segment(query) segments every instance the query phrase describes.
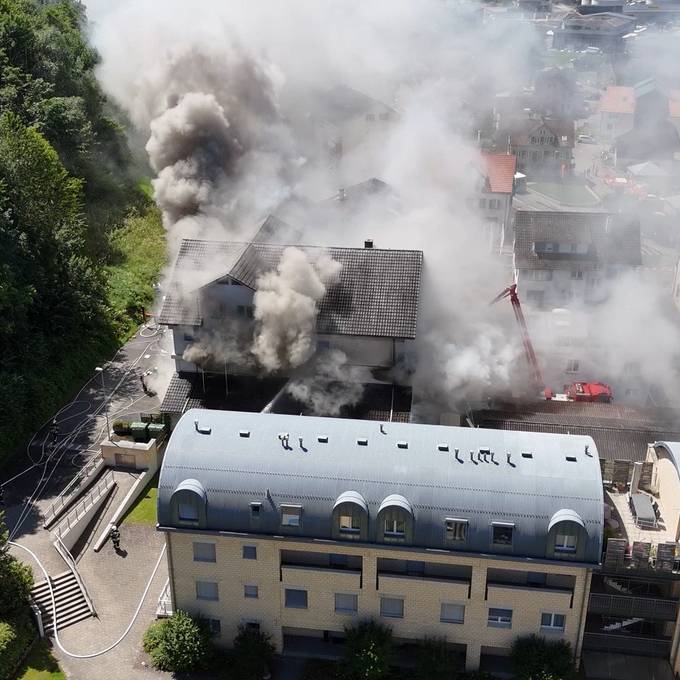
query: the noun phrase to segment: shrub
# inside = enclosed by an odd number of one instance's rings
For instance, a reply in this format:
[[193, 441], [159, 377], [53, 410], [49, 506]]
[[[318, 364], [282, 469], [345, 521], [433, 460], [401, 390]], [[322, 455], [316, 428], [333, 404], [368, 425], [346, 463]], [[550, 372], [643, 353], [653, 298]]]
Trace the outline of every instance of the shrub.
[[341, 676], [341, 669], [339, 664], [334, 661], [319, 659], [308, 659], [305, 663], [300, 680], [340, 680]]
[[413, 673], [414, 680], [431, 680], [435, 678], [442, 680], [455, 680], [458, 676], [456, 670], [458, 663], [458, 657], [444, 638], [425, 638], [420, 644], [417, 650], [416, 661], [416, 667]]
[[159, 670], [175, 672], [185, 672], [203, 667], [207, 662], [211, 652], [210, 636], [207, 629], [185, 612], [177, 611], [169, 618], [152, 624], [147, 630], [143, 639], [144, 650], [150, 655], [153, 665]]
[[572, 650], [570, 644], [564, 640], [549, 641], [537, 635], [532, 635], [525, 637], [518, 638], [514, 641], [511, 652], [511, 660], [514, 674], [517, 680], [541, 680], [552, 677], [556, 680], [571, 680], [575, 675]]
[[8, 532], [4, 520], [4, 513], [0, 510], [0, 585], [0, 618], [7, 620], [11, 619], [25, 612], [28, 606], [28, 598], [33, 582], [33, 577], [31, 569], [17, 560], [14, 556], [9, 553]]
[[27, 616], [22, 616], [15, 620], [0, 621], [0, 680], [5, 680], [13, 677], [16, 667], [25, 654], [36, 635], [35, 630]]
[[266, 670], [270, 669], [273, 661], [275, 650], [269, 635], [250, 627], [244, 626], [239, 626], [237, 635], [233, 644], [233, 657], [234, 667], [240, 680], [261, 680]]
[[131, 431], [130, 422], [123, 420], [115, 420], [112, 426], [114, 433], [121, 436], [129, 435]]
[[366, 620], [346, 629], [346, 646], [344, 663], [346, 676], [351, 680], [380, 680], [388, 676], [393, 642], [391, 629], [371, 620]]

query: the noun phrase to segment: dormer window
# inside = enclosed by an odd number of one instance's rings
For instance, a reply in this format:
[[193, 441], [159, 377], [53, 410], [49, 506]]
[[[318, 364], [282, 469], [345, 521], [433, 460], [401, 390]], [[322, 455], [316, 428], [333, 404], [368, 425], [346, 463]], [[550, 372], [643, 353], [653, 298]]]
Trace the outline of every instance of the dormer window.
[[332, 534], [334, 539], [351, 540], [368, 540], [368, 507], [363, 497], [358, 492], [348, 491], [343, 493], [337, 498], [332, 510]]
[[450, 546], [457, 546], [465, 543], [467, 539], [468, 525], [468, 520], [462, 519], [447, 518], [445, 521], [445, 543]]
[[496, 547], [507, 547], [512, 546], [515, 525], [511, 523], [500, 522], [492, 523], [492, 545]]
[[194, 502], [180, 502], [178, 505], [178, 512], [179, 520], [185, 522], [197, 522], [199, 518], [199, 512], [197, 507]]
[[189, 525], [193, 527], [203, 527], [207, 522], [207, 495], [203, 486], [197, 479], [185, 479], [175, 489], [172, 495], [171, 500], [172, 516], [173, 522], [179, 525]]
[[575, 553], [577, 546], [577, 536], [564, 533], [561, 533], [558, 529], [555, 539], [555, 551], [563, 553]]
[[394, 494], [384, 499], [378, 511], [378, 524], [375, 537], [378, 542], [391, 543], [406, 543], [412, 541], [414, 528], [414, 514], [411, 504], [404, 496]]
[[281, 523], [283, 527], [299, 527], [301, 524], [301, 517], [302, 507], [298, 505], [281, 505]]
[[547, 551], [547, 556], [564, 559], [578, 559], [582, 554], [587, 542], [587, 533], [585, 524], [579, 514], [570, 509], [562, 509], [555, 513], [548, 524]]

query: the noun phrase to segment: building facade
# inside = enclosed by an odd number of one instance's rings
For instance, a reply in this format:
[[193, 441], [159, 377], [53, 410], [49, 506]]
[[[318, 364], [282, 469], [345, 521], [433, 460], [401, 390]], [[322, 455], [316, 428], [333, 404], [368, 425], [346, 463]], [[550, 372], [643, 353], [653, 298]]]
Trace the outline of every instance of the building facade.
[[523, 433], [423, 425], [197, 410], [183, 415], [168, 444], [160, 477], [158, 503], [159, 530], [165, 532], [173, 607], [208, 617], [223, 644], [230, 644], [240, 625], [254, 625], [271, 635], [278, 651], [319, 647], [341, 650], [344, 626], [371, 616], [391, 626], [398, 644], [406, 645], [432, 635], [444, 637], [461, 655], [468, 670], [478, 668], [482, 657], [506, 656], [515, 637], [534, 633], [570, 642], [579, 661], [591, 576], [600, 559], [603, 539], [602, 486], [596, 447], [590, 437]]

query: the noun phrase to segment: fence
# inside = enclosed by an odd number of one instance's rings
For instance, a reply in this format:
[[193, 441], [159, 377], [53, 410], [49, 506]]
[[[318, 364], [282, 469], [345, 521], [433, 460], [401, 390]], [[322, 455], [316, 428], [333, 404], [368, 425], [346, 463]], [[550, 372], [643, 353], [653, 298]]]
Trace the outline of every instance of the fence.
[[108, 470], [84, 496], [78, 504], [66, 514], [53, 531], [55, 537], [63, 540], [71, 531], [81, 519], [83, 519], [94, 507], [110, 490], [115, 484], [114, 476], [112, 471]]
[[89, 482], [103, 466], [104, 462], [100, 455], [91, 458], [72, 480], [66, 486], [48, 509], [44, 512], [43, 527], [48, 528], [52, 524], [66, 507], [79, 495]]
[[173, 613], [171, 594], [169, 583], [169, 579], [166, 581], [158, 601], [156, 616], [158, 618], [165, 618], [170, 617]]
[[677, 610], [677, 604], [676, 600], [653, 598], [645, 598], [613, 595], [602, 593], [591, 593], [589, 603], [588, 611], [611, 616], [632, 617], [639, 617], [675, 621]]

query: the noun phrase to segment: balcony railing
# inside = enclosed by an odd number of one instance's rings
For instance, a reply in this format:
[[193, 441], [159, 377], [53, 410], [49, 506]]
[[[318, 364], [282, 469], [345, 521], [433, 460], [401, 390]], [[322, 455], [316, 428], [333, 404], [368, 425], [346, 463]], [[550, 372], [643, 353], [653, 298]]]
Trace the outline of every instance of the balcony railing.
[[588, 612], [593, 613], [620, 617], [640, 617], [650, 619], [673, 621], [676, 619], [678, 605], [677, 601], [667, 599], [631, 597], [622, 595], [613, 595], [601, 593], [590, 593]]
[[645, 656], [667, 658], [670, 654], [672, 640], [664, 638], [643, 637], [621, 634], [615, 635], [611, 634], [586, 632], [584, 636], [583, 645], [584, 650], [621, 653]]

